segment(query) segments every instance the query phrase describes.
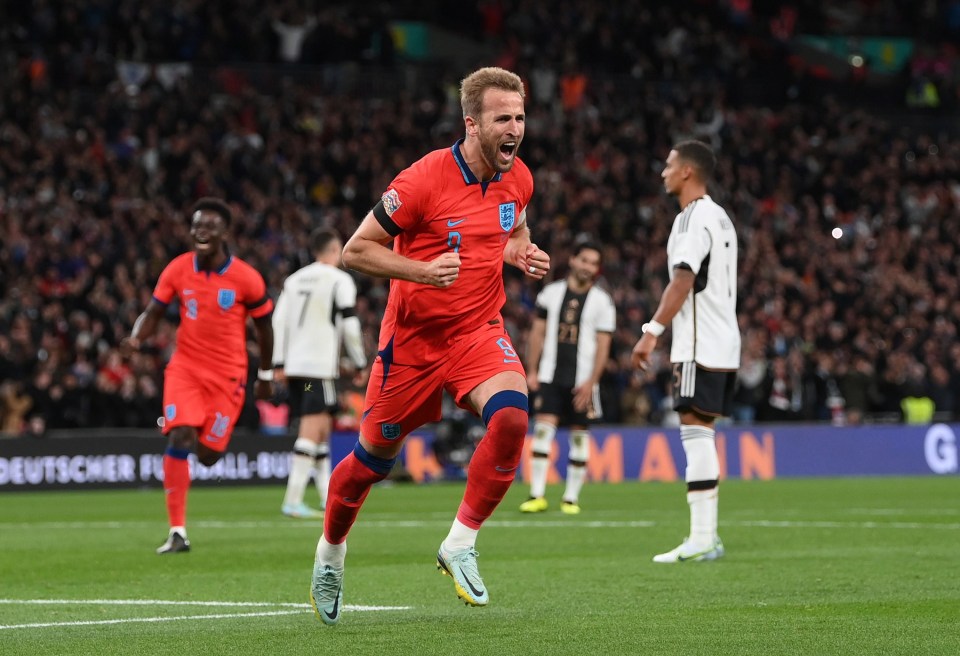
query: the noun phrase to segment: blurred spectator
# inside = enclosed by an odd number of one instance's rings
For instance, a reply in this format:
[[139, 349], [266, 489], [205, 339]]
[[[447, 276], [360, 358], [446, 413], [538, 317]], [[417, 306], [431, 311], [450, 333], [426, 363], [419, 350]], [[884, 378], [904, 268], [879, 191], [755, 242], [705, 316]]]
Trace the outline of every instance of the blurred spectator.
[[18, 436], [24, 433], [26, 426], [26, 416], [32, 405], [32, 399], [22, 391], [20, 383], [16, 381], [5, 381], [0, 384], [0, 436]]
[[761, 403], [757, 411], [757, 419], [761, 421], [772, 422], [794, 421], [800, 419], [803, 408], [803, 386], [800, 372], [789, 369], [787, 357], [779, 355], [772, 359], [771, 363], [762, 387]]
[[310, 33], [317, 25], [317, 20], [313, 15], [308, 15], [301, 9], [295, 6], [289, 8], [282, 17], [275, 18], [270, 24], [279, 37], [279, 57], [281, 61], [289, 63], [298, 63], [301, 59], [304, 43]]
[[863, 353], [856, 353], [853, 358], [852, 367], [843, 366], [837, 373], [839, 380], [839, 391], [845, 402], [845, 408], [847, 423], [851, 425], [858, 425], [862, 423], [867, 415], [877, 404], [879, 393], [873, 364]]
[[[134, 405], [143, 425], [152, 427], [161, 408], [156, 386], [173, 345], [174, 309], [155, 340], [155, 350], [116, 361], [118, 335], [127, 334], [165, 262], [187, 248], [183, 209], [204, 193], [224, 194], [237, 210], [236, 251], [263, 272], [274, 298], [285, 275], [307, 262], [306, 234], [321, 224], [350, 235], [391, 172], [429, 148], [449, 146], [459, 135], [459, 107], [450, 101], [465, 66], [460, 62], [396, 62], [384, 68], [366, 64], [392, 55], [384, 29], [394, 19], [436, 21], [512, 60], [530, 87], [527, 134], [520, 153], [537, 178], [530, 219], [534, 240], [560, 262], [580, 231], [602, 236], [607, 279], [622, 323], [616, 342], [633, 342], [667, 276], [661, 253], [676, 206], [660, 192], [655, 175], [677, 134], [709, 139], [719, 153], [716, 199], [731, 213], [741, 239], [740, 323], [757, 345], [742, 367], [737, 420], [798, 420], [830, 417], [828, 399], [842, 397], [848, 423], [900, 415], [915, 362], [927, 368], [920, 381], [940, 412], [956, 413], [960, 373], [960, 252], [960, 148], [955, 121], [904, 114], [902, 99], [911, 79], [930, 79], [945, 111], [957, 106], [960, 74], [956, 46], [958, 3], [875, 2], [775, 3], [684, 0], [662, 5], [626, 0], [599, 13], [591, 0], [465, 4], [436, 17], [436, 3], [401, 0], [376, 9], [291, 3], [232, 3], [80, 2], [11, 5], [0, 33], [0, 51], [8, 65], [0, 87], [0, 381], [18, 381], [33, 402], [26, 419], [30, 431], [131, 422]], [[895, 102], [878, 92], [867, 113], [845, 87], [819, 78], [785, 53], [791, 34], [842, 34], [854, 29], [875, 34], [922, 35], [929, 47], [918, 48], [898, 84]], [[604, 377], [605, 394], [620, 397], [624, 422], [659, 423], [672, 414], [662, 404], [670, 376], [664, 364], [640, 378], [620, 363]], [[523, 350], [536, 286], [508, 276], [505, 319], [517, 348]], [[383, 280], [357, 277], [367, 350], [372, 355], [388, 286]], [[280, 45], [273, 20], [308, 32], [288, 53], [300, 66], [254, 67], [278, 59]], [[754, 382], [765, 358], [780, 359], [759, 389]], [[260, 425], [251, 401], [240, 423]]]
[[764, 400], [764, 383], [767, 372], [767, 363], [759, 351], [757, 340], [748, 336], [744, 341], [741, 358], [741, 364], [737, 374], [737, 386], [734, 394], [731, 418], [737, 423], [752, 423], [756, 418], [758, 408]]

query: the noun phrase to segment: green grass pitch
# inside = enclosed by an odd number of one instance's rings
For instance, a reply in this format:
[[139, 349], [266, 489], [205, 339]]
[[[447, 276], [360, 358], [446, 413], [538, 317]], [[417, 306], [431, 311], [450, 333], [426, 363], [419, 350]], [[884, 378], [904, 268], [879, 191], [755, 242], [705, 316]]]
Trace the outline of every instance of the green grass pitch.
[[346, 608], [339, 626], [324, 627], [308, 607], [308, 587], [320, 522], [289, 519], [279, 514], [282, 487], [196, 488], [189, 499], [191, 553], [160, 557], [153, 553], [167, 533], [160, 490], [8, 493], [0, 495], [0, 655], [307, 655], [539, 654], [558, 655], [678, 654], [684, 656], [742, 654], [960, 654], [960, 485], [955, 477], [725, 481], [721, 487], [721, 530], [728, 556], [714, 563], [657, 565], [650, 556], [675, 546], [687, 531], [688, 516], [682, 484], [587, 484], [582, 495], [583, 514], [571, 518], [558, 512], [560, 488], [549, 488], [550, 510], [540, 515], [521, 515], [517, 509], [528, 488], [518, 482], [479, 536], [479, 565], [492, 598], [487, 608], [468, 608], [456, 599], [451, 580], [436, 572], [434, 554], [449, 525], [462, 493], [462, 484], [379, 486], [373, 490], [350, 537], [344, 587]]

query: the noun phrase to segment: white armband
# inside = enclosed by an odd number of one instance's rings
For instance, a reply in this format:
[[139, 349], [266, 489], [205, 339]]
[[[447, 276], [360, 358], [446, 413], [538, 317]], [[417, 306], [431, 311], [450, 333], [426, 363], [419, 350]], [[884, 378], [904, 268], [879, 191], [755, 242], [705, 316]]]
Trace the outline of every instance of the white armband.
[[657, 337], [661, 336], [665, 330], [665, 325], [651, 319], [648, 323], [644, 323], [641, 328], [642, 333], [649, 333]]
[[274, 373], [273, 369], [263, 370], [265, 369], [258, 369], [257, 374], [257, 380], [259, 381], [270, 382], [274, 380]]

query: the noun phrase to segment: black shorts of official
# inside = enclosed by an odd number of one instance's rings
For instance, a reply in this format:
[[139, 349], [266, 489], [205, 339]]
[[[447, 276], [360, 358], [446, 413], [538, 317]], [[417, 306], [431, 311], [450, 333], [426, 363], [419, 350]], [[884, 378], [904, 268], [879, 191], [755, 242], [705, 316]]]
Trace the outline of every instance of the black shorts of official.
[[593, 396], [593, 407], [587, 412], [579, 412], [574, 409], [572, 385], [560, 385], [553, 383], [541, 383], [539, 390], [534, 394], [533, 409], [533, 414], [547, 414], [556, 415], [560, 426], [586, 426], [601, 418], [601, 412], [599, 396], [595, 388]]
[[301, 417], [307, 415], [327, 413], [334, 415], [340, 410], [339, 406], [335, 379], [323, 379], [291, 377], [287, 379], [288, 396], [291, 418]]
[[736, 380], [736, 371], [706, 369], [692, 361], [673, 364], [673, 391], [674, 409], [678, 411], [692, 411], [705, 416], [713, 417], [730, 416]]

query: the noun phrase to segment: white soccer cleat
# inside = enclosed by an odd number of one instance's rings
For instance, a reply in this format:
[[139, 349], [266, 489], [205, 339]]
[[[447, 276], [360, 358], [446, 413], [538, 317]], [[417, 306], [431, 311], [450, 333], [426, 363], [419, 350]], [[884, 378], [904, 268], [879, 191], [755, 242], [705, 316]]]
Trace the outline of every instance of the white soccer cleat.
[[323, 565], [315, 563], [311, 582], [310, 595], [311, 604], [318, 618], [327, 625], [333, 625], [339, 622], [343, 607], [342, 586], [344, 568], [336, 568], [330, 565]]
[[705, 546], [692, 544], [688, 537], [676, 548], [668, 552], [653, 556], [653, 562], [662, 563], [703, 562], [716, 560], [725, 554], [725, 550], [722, 542], [718, 536], [711, 544]]
[[296, 518], [301, 518], [306, 519], [323, 517], [323, 511], [313, 509], [302, 502], [298, 504], [282, 504], [282, 513], [286, 516]]
[[190, 551], [190, 543], [184, 534], [179, 531], [171, 530], [165, 543], [156, 549], [156, 553], [161, 555], [171, 553], [182, 553]]
[[437, 568], [443, 574], [452, 578], [455, 584], [455, 590], [458, 597], [470, 606], [485, 606], [489, 600], [489, 596], [477, 567], [478, 552], [472, 548], [465, 549], [451, 554], [446, 553], [441, 545], [437, 555]]

